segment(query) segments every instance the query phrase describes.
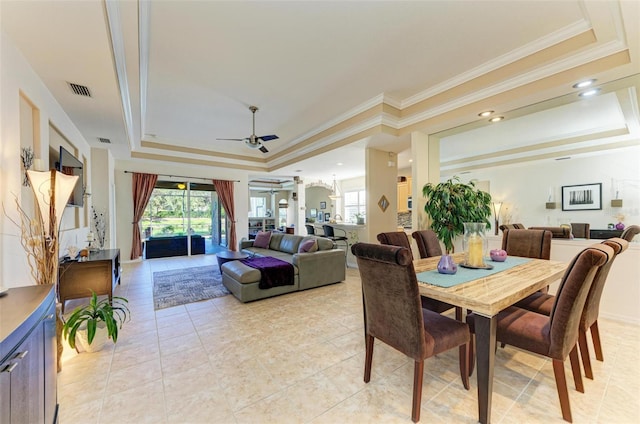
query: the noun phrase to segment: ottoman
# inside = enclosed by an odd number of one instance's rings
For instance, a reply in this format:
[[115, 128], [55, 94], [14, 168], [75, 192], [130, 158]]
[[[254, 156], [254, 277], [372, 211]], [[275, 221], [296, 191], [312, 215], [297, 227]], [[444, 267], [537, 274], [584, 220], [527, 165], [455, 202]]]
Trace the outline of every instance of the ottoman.
[[240, 261], [230, 261], [221, 265], [222, 275], [222, 281], [224, 285], [236, 298], [245, 303], [251, 301], [266, 298], [299, 290], [298, 273], [298, 269], [294, 265], [294, 284], [290, 285], [273, 287], [269, 289], [260, 289], [259, 285], [261, 274], [259, 270], [248, 266]]

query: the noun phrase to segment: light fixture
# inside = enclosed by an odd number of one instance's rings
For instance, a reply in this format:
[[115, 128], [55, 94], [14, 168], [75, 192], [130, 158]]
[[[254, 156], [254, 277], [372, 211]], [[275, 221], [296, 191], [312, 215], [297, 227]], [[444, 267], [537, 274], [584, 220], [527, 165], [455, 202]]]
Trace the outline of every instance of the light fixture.
[[479, 117], [487, 117], [493, 114], [496, 111], [491, 110], [487, 110], [478, 114]]
[[579, 89], [588, 87], [592, 85], [596, 80], [597, 79], [589, 79], [577, 83], [572, 86], [573, 88], [577, 88]]
[[599, 88], [592, 88], [592, 89], [579, 93], [579, 96], [582, 97], [588, 97], [593, 96], [599, 93], [601, 89]]
[[495, 235], [498, 235], [499, 223], [499, 217], [502, 205], [502, 202], [493, 202], [493, 206], [495, 221]]
[[409, 159], [409, 163], [412, 163], [413, 161], [413, 159]]
[[394, 157], [392, 152], [389, 152], [388, 155], [389, 155], [388, 164], [387, 162], [388, 167], [394, 167], [396, 164], [394, 160]]
[[335, 177], [335, 174], [333, 174], [333, 180], [332, 191], [330, 195], [328, 196], [330, 200], [335, 200], [339, 198], [340, 198], [340, 196], [337, 189], [337, 185]]
[[341, 162], [336, 163], [337, 166], [341, 166], [344, 164]]
[[489, 118], [489, 122], [496, 123], [494, 122], [498, 122], [504, 119], [504, 116], [498, 116], [494, 117], [490, 119]]

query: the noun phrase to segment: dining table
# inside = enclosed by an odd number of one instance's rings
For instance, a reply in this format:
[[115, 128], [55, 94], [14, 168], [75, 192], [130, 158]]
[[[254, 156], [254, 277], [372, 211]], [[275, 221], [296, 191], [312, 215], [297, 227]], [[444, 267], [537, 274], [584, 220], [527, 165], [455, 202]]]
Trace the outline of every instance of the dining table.
[[[441, 256], [427, 258], [414, 260], [413, 265], [418, 278], [419, 291], [421, 295], [438, 300], [472, 311], [476, 316], [474, 323], [476, 342], [476, 358], [479, 422], [484, 424], [491, 422], [491, 410], [496, 342], [497, 322], [498, 313], [529, 295], [547, 286], [561, 278], [568, 265], [563, 262], [539, 259], [508, 257], [504, 264], [513, 263], [504, 269], [489, 275], [481, 269], [471, 269], [477, 274], [466, 272], [474, 279], [446, 287], [448, 284], [435, 285], [448, 277], [437, 273], [437, 266]], [[453, 254], [453, 259], [457, 264], [464, 263], [464, 253]], [[492, 265], [493, 261], [487, 261], [486, 265]]]

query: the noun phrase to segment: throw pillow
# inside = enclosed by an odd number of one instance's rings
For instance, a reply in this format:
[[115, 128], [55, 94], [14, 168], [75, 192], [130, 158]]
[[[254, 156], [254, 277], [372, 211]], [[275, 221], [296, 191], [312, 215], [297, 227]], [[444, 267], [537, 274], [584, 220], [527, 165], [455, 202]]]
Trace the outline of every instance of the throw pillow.
[[253, 247], [259, 248], [263, 248], [268, 249], [269, 247], [270, 240], [271, 236], [271, 232], [270, 231], [264, 232], [261, 231], [257, 233], [257, 234], [253, 244]]
[[310, 253], [314, 252], [318, 250], [318, 246], [316, 240], [310, 239], [309, 240], [303, 241], [300, 245], [298, 251], [298, 253]]

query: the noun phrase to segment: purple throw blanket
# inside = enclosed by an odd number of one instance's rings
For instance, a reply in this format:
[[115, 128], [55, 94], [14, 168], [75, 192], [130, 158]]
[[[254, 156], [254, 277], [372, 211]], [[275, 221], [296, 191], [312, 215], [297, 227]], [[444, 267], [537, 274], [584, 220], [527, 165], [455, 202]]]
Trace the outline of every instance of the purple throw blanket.
[[279, 259], [272, 257], [256, 257], [252, 258], [244, 259], [240, 261], [248, 266], [258, 269], [261, 274], [261, 279], [259, 283], [259, 289], [267, 289], [278, 286], [290, 285], [294, 285], [294, 270], [293, 265]]

